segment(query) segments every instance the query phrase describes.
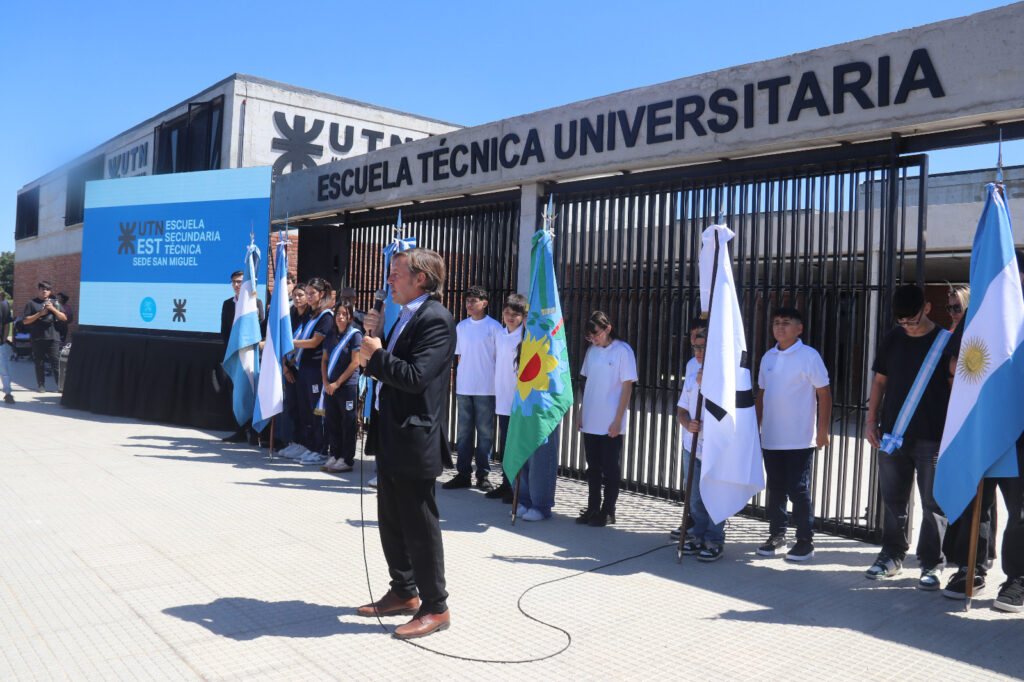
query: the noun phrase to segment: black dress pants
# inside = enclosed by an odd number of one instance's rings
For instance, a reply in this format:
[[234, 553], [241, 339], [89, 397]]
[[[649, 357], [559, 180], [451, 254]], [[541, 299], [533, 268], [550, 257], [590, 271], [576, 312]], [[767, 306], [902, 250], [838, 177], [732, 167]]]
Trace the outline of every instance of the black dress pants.
[[59, 372], [59, 341], [55, 339], [36, 339], [31, 342], [32, 346], [36, 377], [38, 386], [45, 386], [45, 363], [49, 362], [51, 368], [55, 384], [58, 380]]
[[421, 600], [420, 613], [442, 613], [447, 610], [442, 539], [435, 496], [436, 478], [422, 479], [391, 475], [383, 470], [378, 470], [378, 522], [382, 546], [389, 569], [391, 589], [401, 598], [410, 598], [418, 594]]

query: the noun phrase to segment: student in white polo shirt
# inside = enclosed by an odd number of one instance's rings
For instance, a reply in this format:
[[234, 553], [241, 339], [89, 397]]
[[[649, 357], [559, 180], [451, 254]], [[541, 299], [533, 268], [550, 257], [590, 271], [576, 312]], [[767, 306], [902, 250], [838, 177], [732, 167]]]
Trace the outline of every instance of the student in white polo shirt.
[[[615, 522], [615, 511], [621, 477], [621, 451], [628, 420], [627, 410], [633, 386], [638, 377], [634, 352], [628, 344], [619, 339], [607, 314], [601, 311], [594, 311], [586, 324], [586, 340], [590, 342], [580, 373], [586, 380], [581, 408], [577, 414], [577, 427], [583, 434], [589, 494], [587, 508], [582, 510], [576, 523], [599, 527]], [[604, 491], [604, 498], [602, 503], [602, 484]]]
[[472, 485], [473, 461], [476, 460], [476, 486], [486, 492], [494, 488], [487, 477], [490, 471], [490, 457], [493, 451], [495, 419], [495, 387], [496, 337], [504, 332], [500, 323], [487, 315], [489, 294], [482, 286], [474, 285], [465, 290], [465, 305], [468, 316], [457, 325], [457, 342], [455, 354], [459, 356], [456, 383], [458, 418], [456, 445], [457, 449], [456, 475], [441, 486], [445, 489], [465, 488]]
[[810, 473], [815, 449], [824, 447], [829, 441], [829, 428], [832, 403], [828, 373], [818, 352], [801, 342], [803, 324], [801, 312], [791, 307], [779, 307], [772, 314], [772, 333], [778, 344], [765, 353], [760, 364], [756, 408], [761, 430], [761, 438], [766, 475], [767, 501], [766, 506], [770, 524], [768, 540], [756, 550], [760, 556], [775, 556], [786, 548], [787, 514], [787, 496], [792, 503], [797, 542], [785, 556], [788, 561], [804, 561], [813, 557], [813, 513], [810, 485]]

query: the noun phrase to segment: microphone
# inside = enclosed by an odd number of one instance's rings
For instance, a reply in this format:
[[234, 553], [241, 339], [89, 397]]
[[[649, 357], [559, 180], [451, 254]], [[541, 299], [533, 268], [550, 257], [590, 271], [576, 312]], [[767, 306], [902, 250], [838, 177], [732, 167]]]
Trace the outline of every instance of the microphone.
[[[387, 291], [382, 287], [374, 292], [374, 301], [372, 310], [378, 313], [382, 313], [387, 295]], [[377, 329], [372, 330], [367, 330], [367, 335], [373, 337], [377, 337]]]

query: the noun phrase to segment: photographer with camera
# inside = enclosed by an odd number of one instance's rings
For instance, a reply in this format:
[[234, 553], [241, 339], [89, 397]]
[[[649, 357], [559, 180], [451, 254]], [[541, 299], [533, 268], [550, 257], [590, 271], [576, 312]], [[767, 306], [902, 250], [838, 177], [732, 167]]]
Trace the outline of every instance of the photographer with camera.
[[58, 378], [59, 364], [59, 346], [60, 338], [57, 324], [67, 322], [68, 318], [54, 297], [52, 284], [45, 280], [38, 283], [38, 296], [27, 303], [24, 311], [23, 324], [29, 330], [35, 364], [38, 392], [45, 393], [45, 370], [44, 365], [48, 360], [56, 383]]

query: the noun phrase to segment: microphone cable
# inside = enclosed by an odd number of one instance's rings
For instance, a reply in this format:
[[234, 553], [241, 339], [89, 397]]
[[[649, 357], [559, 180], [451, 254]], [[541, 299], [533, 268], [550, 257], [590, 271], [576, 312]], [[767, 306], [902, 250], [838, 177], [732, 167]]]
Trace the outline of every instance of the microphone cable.
[[[489, 659], [458, 655], [431, 648], [411, 639], [398, 640], [418, 649], [444, 657], [463, 661], [496, 664], [519, 664], [539, 662], [553, 658], [565, 652], [572, 644], [572, 636], [570, 632], [556, 625], [549, 623], [527, 613], [522, 606], [523, 600], [528, 593], [535, 589], [572, 578], [609, 568], [625, 562], [640, 558], [661, 550], [676, 546], [677, 542], [669, 542], [639, 553], [563, 576], [538, 583], [529, 587], [521, 593], [517, 601], [517, 607], [520, 613], [528, 619], [562, 634], [566, 640], [561, 648], [551, 653], [531, 658], [517, 659]], [[366, 458], [364, 441], [364, 452], [360, 462], [360, 526], [364, 567], [370, 603], [375, 603], [369, 571], [366, 546], [364, 500], [366, 489], [363, 473]], [[389, 628], [382, 620], [378, 612], [375, 617], [382, 630], [392, 634], [395, 628]]]

